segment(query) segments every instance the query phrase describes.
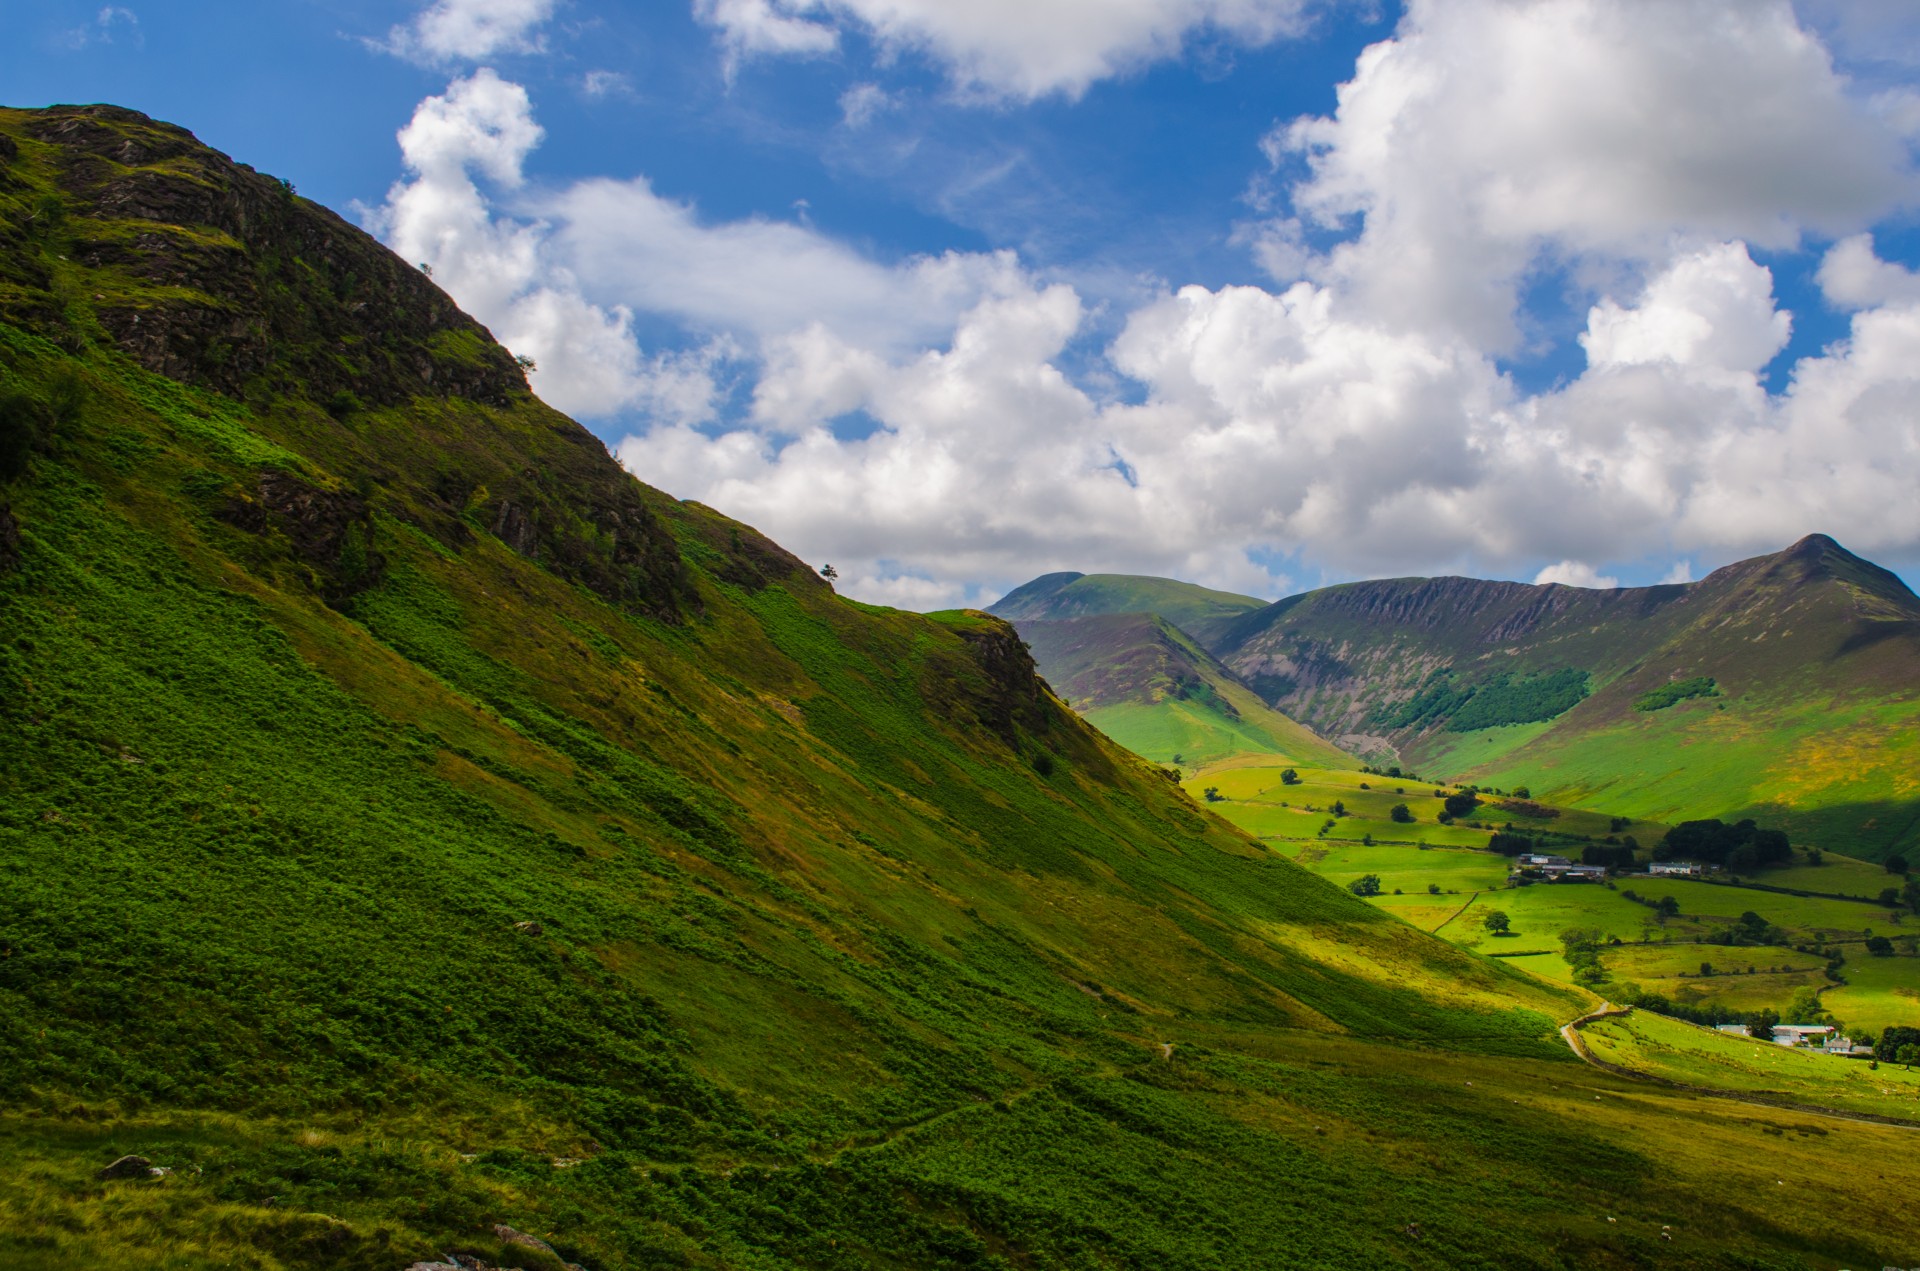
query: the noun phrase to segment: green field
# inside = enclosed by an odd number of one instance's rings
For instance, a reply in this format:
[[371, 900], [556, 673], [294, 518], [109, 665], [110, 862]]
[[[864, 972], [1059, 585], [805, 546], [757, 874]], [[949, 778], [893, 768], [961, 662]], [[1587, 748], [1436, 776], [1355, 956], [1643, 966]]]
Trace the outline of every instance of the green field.
[[[1601, 960], [1612, 980], [1630, 983], [1684, 1005], [1716, 1004], [1733, 1011], [1784, 1010], [1803, 989], [1824, 989], [1829, 983], [1824, 973], [1826, 958], [1781, 947], [1734, 947], [1699, 944], [1626, 945], [1605, 950]], [[1714, 969], [1711, 975], [1701, 973], [1703, 964]]]
[[[1283, 756], [1246, 754], [1207, 764], [1187, 774], [1182, 784], [1198, 798], [1212, 787], [1220, 797], [1210, 808], [1258, 837], [1274, 839], [1317, 838], [1336, 801], [1346, 810], [1324, 837], [1358, 841], [1369, 835], [1377, 841], [1484, 848], [1491, 833], [1511, 826], [1514, 832], [1545, 836], [1547, 849], [1577, 857], [1584, 839], [1600, 842], [1613, 832], [1607, 812], [1555, 807], [1556, 816], [1541, 817], [1501, 807], [1503, 796], [1487, 795], [1473, 816], [1446, 826], [1438, 822], [1443, 802], [1434, 792], [1453, 793], [1452, 787], [1368, 774], [1357, 770], [1312, 767]], [[1617, 831], [1649, 847], [1665, 833], [1665, 825], [1634, 819]], [[1415, 820], [1411, 823], [1393, 822], [1390, 809], [1403, 803]], [[1292, 767], [1299, 783], [1285, 784], [1281, 774]]]
[[1846, 946], [1846, 961], [1840, 973], [1847, 983], [1829, 988], [1822, 998], [1825, 1007], [1848, 1025], [1877, 1033], [1892, 1025], [1920, 1027], [1920, 958], [1910, 953], [1891, 957], [1872, 957], [1860, 945]]
[[[1297, 768], [1298, 784], [1282, 783], [1283, 760], [1247, 756], [1207, 766], [1183, 783], [1197, 797], [1211, 786], [1221, 798], [1208, 806], [1298, 864], [1343, 887], [1368, 873], [1379, 877], [1383, 893], [1371, 903], [1413, 925], [1477, 953], [1548, 947], [1554, 953], [1506, 960], [1507, 964], [1564, 984], [1570, 972], [1557, 947], [1560, 932], [1583, 927], [1622, 944], [1606, 947], [1601, 960], [1610, 978], [1682, 1005], [1750, 1012], [1768, 1008], [1784, 1011], [1808, 988], [1821, 991], [1823, 1007], [1847, 1024], [1875, 1030], [1892, 1023], [1920, 1023], [1920, 976], [1920, 958], [1869, 959], [1861, 943], [1868, 934], [1920, 937], [1920, 920], [1868, 903], [1689, 879], [1621, 877], [1611, 885], [1560, 884], [1508, 887], [1508, 861], [1483, 849], [1492, 826], [1506, 824], [1504, 813], [1442, 827], [1435, 819], [1438, 787], [1352, 771]], [[1757, 876], [1768, 887], [1871, 897], [1895, 878], [1877, 864], [1829, 852], [1820, 866], [1797, 863]], [[1780, 929], [1786, 940], [1843, 952], [1847, 985], [1836, 985], [1825, 976], [1826, 956], [1779, 945], [1733, 946], [1700, 942], [1733, 929], [1748, 911]], [[1556, 819], [1516, 818], [1515, 828], [1603, 838], [1612, 828], [1605, 813], [1566, 809]], [[1636, 820], [1622, 831], [1650, 847], [1665, 831], [1659, 824]], [[1672, 896], [1680, 913], [1663, 921], [1650, 906], [1627, 899], [1627, 890], [1649, 902]], [[1508, 915], [1511, 935], [1488, 933], [1485, 918], [1496, 909]], [[1387, 811], [1404, 801], [1418, 818], [1412, 825], [1391, 822]], [[1349, 812], [1328, 830], [1329, 809], [1338, 800]], [[1580, 843], [1568, 841], [1554, 850], [1577, 857]], [[1700, 976], [1703, 961], [1721, 973]]]
[[1737, 1091], [1786, 1101], [1920, 1121], [1920, 1073], [1884, 1063], [1872, 1068], [1865, 1061], [1829, 1056], [1732, 1035], [1637, 1010], [1628, 1017], [1603, 1020], [1583, 1026], [1580, 1033], [1597, 1059], [1681, 1083]]

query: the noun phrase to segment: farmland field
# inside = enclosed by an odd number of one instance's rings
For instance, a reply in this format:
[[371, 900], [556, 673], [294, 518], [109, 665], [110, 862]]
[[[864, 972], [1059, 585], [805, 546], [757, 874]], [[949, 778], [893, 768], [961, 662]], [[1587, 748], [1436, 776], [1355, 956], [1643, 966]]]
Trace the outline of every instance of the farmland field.
[[[1875, 1031], [1895, 1023], [1920, 1023], [1920, 957], [1871, 958], [1861, 942], [1876, 931], [1899, 940], [1909, 929], [1900, 915], [1866, 899], [1898, 879], [1879, 865], [1828, 851], [1822, 864], [1768, 870], [1753, 879], [1766, 887], [1824, 893], [1808, 896], [1702, 880], [1621, 876], [1608, 886], [1563, 883], [1508, 887], [1509, 862], [1484, 848], [1491, 830], [1512, 822], [1516, 831], [1604, 839], [1614, 827], [1605, 813], [1560, 809], [1557, 816], [1513, 816], [1488, 795], [1479, 818], [1439, 825], [1436, 785], [1351, 771], [1297, 768], [1294, 783], [1282, 781], [1285, 762], [1244, 756], [1197, 770], [1182, 784], [1211, 809], [1266, 842], [1277, 853], [1342, 887], [1373, 874], [1382, 884], [1374, 905], [1453, 944], [1482, 953], [1547, 950], [1502, 960], [1507, 966], [1565, 985], [1572, 973], [1559, 948], [1559, 934], [1575, 927], [1599, 932], [1607, 978], [1682, 1005], [1744, 1013], [1770, 1008], [1784, 1012], [1805, 989], [1820, 990], [1824, 1008], [1849, 1025]], [[1756, 914], [1781, 932], [1786, 942], [1767, 945], [1705, 943], [1732, 933], [1745, 913]], [[1844, 953], [1846, 985], [1835, 984], [1824, 974], [1825, 954], [1796, 951], [1793, 942]], [[1620, 830], [1650, 848], [1666, 827], [1638, 820]], [[1496, 936], [1484, 923], [1494, 910], [1508, 915], [1510, 933]], [[1577, 857], [1582, 842], [1546, 840], [1543, 847]], [[1652, 906], [1670, 896], [1680, 911], [1662, 921]], [[1391, 821], [1390, 809], [1401, 802], [1415, 815], [1412, 824]]]
[[1823, 997], [1823, 1006], [1846, 1024], [1878, 1033], [1891, 1025], [1920, 1026], [1920, 958], [1910, 955], [1881, 958], [1867, 955], [1861, 945], [1846, 947], [1846, 961], [1840, 972], [1847, 983], [1829, 989]]

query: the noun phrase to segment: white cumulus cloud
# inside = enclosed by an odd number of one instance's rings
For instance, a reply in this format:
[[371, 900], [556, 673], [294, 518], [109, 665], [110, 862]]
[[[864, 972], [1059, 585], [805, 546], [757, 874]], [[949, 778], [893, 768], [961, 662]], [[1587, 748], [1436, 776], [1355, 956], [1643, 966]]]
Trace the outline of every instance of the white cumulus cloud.
[[1537, 584], [1558, 584], [1573, 587], [1591, 589], [1614, 589], [1620, 585], [1617, 578], [1600, 574], [1590, 565], [1581, 562], [1566, 560], [1541, 569], [1532, 581]]
[[560, 410], [599, 416], [624, 407], [655, 404], [671, 418], [705, 417], [718, 390], [701, 363], [645, 358], [632, 335], [632, 309], [623, 305], [600, 306], [588, 301], [567, 269], [551, 257], [545, 225], [498, 216], [475, 176], [509, 192], [523, 185], [523, 162], [543, 138], [525, 89], [484, 68], [422, 102], [398, 139], [410, 177], [394, 185], [384, 206], [370, 214], [370, 225], [401, 255], [430, 269], [437, 282], [513, 351], [535, 358], [534, 387]]
[[[1826, 530], [1859, 550], [1920, 553], [1920, 289], [1912, 272], [1880, 259], [1864, 232], [1912, 195], [1911, 159], [1897, 131], [1850, 87], [1785, 4], [1631, 0], [1415, 0], [1395, 36], [1363, 53], [1333, 115], [1281, 127], [1270, 140], [1292, 205], [1241, 234], [1280, 279], [1272, 286], [1148, 286], [1120, 312], [1096, 318], [1080, 289], [1001, 250], [882, 260], [804, 224], [766, 217], [717, 220], [632, 173], [547, 185], [524, 174], [542, 135], [524, 89], [482, 69], [421, 104], [400, 139], [407, 169], [374, 224], [510, 345], [539, 359], [536, 387], [563, 409], [617, 420], [620, 457], [640, 478], [753, 523], [811, 562], [834, 562], [848, 593], [917, 607], [985, 601], [1003, 587], [1057, 568], [1170, 574], [1261, 595], [1287, 586], [1282, 570], [1351, 575], [1488, 569], [1585, 587], [1614, 585], [1624, 563], [1685, 554], [1675, 571]], [[743, 12], [834, 33], [857, 21], [889, 41], [935, 50], [963, 85], [991, 82], [926, 32], [972, 30], [970, 15], [933, 16], [914, 0], [777, 0], [722, 6], [702, 10], [716, 26]], [[1757, 253], [1835, 235], [1819, 274], [1827, 301], [1854, 311], [1847, 338], [1776, 375], [1794, 325]], [[1550, 390], [1523, 390], [1501, 359], [1530, 336], [1519, 292], [1544, 269], [1566, 278], [1586, 365]], [[1138, 1], [1113, 22], [1174, 33], [1279, 9]], [[1060, 72], [1043, 40], [1026, 55], [1055, 70], [990, 80], [1001, 93], [1068, 91], [1093, 71]], [[681, 332], [672, 350], [642, 349], [641, 319]], [[1329, 224], [1347, 241], [1324, 251]]]
[[1366, 49], [1332, 116], [1292, 121], [1269, 139], [1275, 160], [1304, 155], [1311, 177], [1291, 192], [1296, 208], [1326, 224], [1364, 217], [1359, 237], [1334, 249], [1316, 270], [1383, 319], [1421, 330], [1456, 331], [1495, 351], [1511, 348], [1518, 338], [1515, 288], [1545, 254], [1658, 260], [1676, 235], [1791, 248], [1807, 227], [1826, 234], [1857, 230], [1916, 193], [1909, 151], [1894, 128], [1848, 92], [1820, 41], [1802, 28], [1784, 0], [1414, 0], [1394, 38]]
[[1211, 32], [1254, 46], [1301, 29], [1306, 0], [965, 0], [695, 0], [694, 13], [717, 30], [732, 57], [754, 54], [819, 55], [837, 48], [842, 27], [860, 30], [889, 50], [920, 52], [944, 66], [957, 88], [993, 97], [1030, 100], [1056, 93], [1076, 98], [1092, 84], [1156, 60], [1177, 56], [1193, 34]]
[[1839, 241], [1825, 255], [1817, 276], [1823, 295], [1830, 304], [1843, 309], [1859, 309], [1897, 302], [1920, 301], [1920, 275], [1911, 269], [1884, 261], [1876, 255], [1871, 234], [1857, 234]]
[[536, 51], [539, 47], [537, 31], [552, 15], [557, 0], [437, 0], [410, 22], [394, 27], [381, 47], [399, 56], [428, 63], [483, 60], [503, 53]]

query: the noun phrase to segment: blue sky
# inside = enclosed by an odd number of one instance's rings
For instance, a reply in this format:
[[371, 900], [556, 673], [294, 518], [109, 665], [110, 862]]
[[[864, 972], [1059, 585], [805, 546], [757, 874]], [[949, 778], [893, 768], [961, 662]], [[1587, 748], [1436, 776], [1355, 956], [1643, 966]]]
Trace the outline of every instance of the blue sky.
[[109, 100], [169, 119], [357, 220], [418, 261], [511, 347], [537, 357], [536, 389], [593, 428], [640, 478], [757, 524], [867, 598], [916, 607], [979, 602], [1049, 569], [1152, 571], [1269, 596], [1343, 578], [1442, 571], [1602, 585], [1689, 577], [1820, 530], [1914, 578], [1920, 565], [1920, 224], [1915, 220], [1920, 18], [1893, 1], [1427, 0], [1405, 6], [1276, 0], [673, 0], [626, 6], [583, 0], [312, 0], [83, 4], [46, 0], [28, 6], [0, 56], [7, 104]]

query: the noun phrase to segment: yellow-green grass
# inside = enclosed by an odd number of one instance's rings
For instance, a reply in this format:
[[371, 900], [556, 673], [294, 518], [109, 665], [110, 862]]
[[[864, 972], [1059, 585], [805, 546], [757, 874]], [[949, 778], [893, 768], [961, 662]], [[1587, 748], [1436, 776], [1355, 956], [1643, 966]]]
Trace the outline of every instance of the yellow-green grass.
[[1868, 1063], [1728, 1034], [1643, 1011], [1583, 1025], [1581, 1036], [1597, 1059], [1675, 1082], [1768, 1097], [1788, 1102], [1920, 1121], [1920, 1074], [1889, 1063], [1871, 1067]]
[[1482, 763], [1456, 768], [1463, 779], [1504, 786], [1527, 784], [1543, 798], [1670, 821], [1705, 815], [1750, 815], [1789, 830], [1797, 844], [1851, 853], [1869, 849], [1874, 856], [1912, 846], [1920, 832], [1911, 804], [1920, 794], [1920, 712], [1913, 702], [1862, 697], [1838, 702], [1823, 694], [1809, 700], [1706, 699], [1576, 732], [1564, 728], [1539, 738], [1511, 757], [1490, 754]]
[[[1502, 963], [1556, 983], [1572, 984], [1572, 968], [1559, 950], [1541, 952], [1531, 952], [1501, 958]], [[1534, 943], [1523, 939], [1514, 943], [1530, 946]]]
[[1910, 956], [1876, 957], [1866, 954], [1861, 946], [1846, 947], [1846, 960], [1840, 972], [1847, 983], [1830, 988], [1822, 997], [1823, 1006], [1849, 1027], [1879, 1033], [1891, 1026], [1920, 1027], [1920, 957]]
[[[1617, 937], [1626, 942], [1646, 938], [1645, 922], [1651, 911], [1623, 899], [1618, 893], [1594, 884], [1562, 883], [1510, 888], [1482, 894], [1459, 919], [1438, 933], [1450, 941], [1483, 952], [1497, 951], [1504, 946], [1534, 948], [1556, 943], [1561, 932], [1575, 928], [1599, 930], [1603, 938]], [[1483, 929], [1485, 914], [1496, 909], [1507, 914], [1514, 937], [1493, 937]]]
[[1698, 978], [1702, 962], [1710, 964], [1720, 973], [1739, 972], [1742, 976], [1752, 967], [1755, 974], [1767, 973], [1771, 967], [1784, 972], [1821, 971], [1826, 959], [1788, 947], [1766, 946], [1732, 946], [1686, 943], [1655, 943], [1608, 947], [1604, 952], [1604, 965], [1617, 978], [1636, 979]]
[[1905, 880], [1888, 873], [1883, 865], [1830, 851], [1822, 853], [1823, 863], [1817, 866], [1805, 864], [1803, 859], [1788, 868], [1770, 869], [1755, 876], [1754, 881], [1771, 886], [1837, 895], [1875, 898], [1888, 886], [1901, 887]]
[[[1087, 709], [1083, 717], [1134, 753], [1161, 762], [1171, 762], [1177, 754], [1184, 764], [1215, 762], [1248, 755], [1266, 757], [1294, 752], [1316, 759], [1331, 748], [1271, 711], [1267, 712], [1276, 726], [1263, 727], [1243, 710], [1239, 718], [1232, 718], [1205, 701], [1168, 699], [1153, 703], [1129, 702]], [[1277, 725], [1291, 725], [1291, 733]]]
[[[1424, 741], [1422, 762], [1437, 775], [1460, 774], [1491, 769], [1500, 759], [1553, 729], [1556, 721], [1550, 720], [1496, 727], [1458, 733], [1443, 731]], [[1495, 782], [1503, 788], [1510, 788], [1503, 783]]]
[[[1336, 1035], [1312, 1036], [1203, 1025], [1171, 1034], [1178, 1056], [1164, 1080], [1183, 1082], [1200, 1117], [1183, 1130], [1208, 1130], [1231, 1149], [1220, 1163], [1245, 1168], [1246, 1143], [1278, 1144], [1316, 1197], [1342, 1206], [1344, 1228], [1382, 1231], [1360, 1260], [1319, 1265], [1813, 1266], [1827, 1270], [1898, 1263], [1920, 1240], [1920, 1213], [1885, 1199], [1920, 1182], [1920, 1137], [1890, 1126], [1843, 1122], [1666, 1089], [1567, 1061], [1487, 1060]], [[542, 1252], [500, 1248], [489, 1223], [510, 1216], [524, 1229], [569, 1245], [582, 1216], [569, 1189], [574, 1183], [634, 1202], [633, 1224], [621, 1233], [643, 1253], [595, 1244], [595, 1265], [786, 1265], [756, 1248], [732, 1246], [738, 1261], [718, 1262], [656, 1214], [692, 1197], [748, 1205], [763, 1169], [744, 1159], [705, 1169], [607, 1157], [560, 1169], [538, 1152], [489, 1153], [484, 1142], [451, 1144], [407, 1127], [334, 1127], [206, 1114], [147, 1113], [104, 1124], [77, 1107], [60, 1113], [0, 1115], [0, 1230], [9, 1271], [177, 1269], [212, 1267], [400, 1266], [434, 1251], [406, 1227], [382, 1237], [379, 1187], [426, 1188], [473, 1227], [461, 1247], [502, 1265], [560, 1271]], [[820, 1171], [861, 1174], [881, 1159], [910, 1158], [925, 1188], [947, 1187], [957, 1168], [1007, 1181], [999, 1194], [1016, 1203], [1019, 1158], [1006, 1150], [1014, 1132], [1045, 1133], [1064, 1102], [1044, 1085], [1000, 1105], [971, 1106], [784, 1171], [800, 1190]], [[130, 1149], [185, 1168], [162, 1180], [100, 1185], [88, 1165]], [[1167, 1099], [1149, 1080], [1090, 1083], [1095, 1090], [1151, 1109]], [[1211, 1265], [1309, 1265], [1295, 1258], [1241, 1259], [1234, 1248]], [[1554, 1182], [1556, 1163], [1579, 1174], [1575, 1190]], [[1529, 1240], [1565, 1256], [1550, 1263], [1531, 1256]], [[1169, 1156], [1202, 1150], [1198, 1142], [1160, 1149]], [[1488, 1231], [1485, 1206], [1496, 1202], [1501, 1221]], [[1422, 1225], [1419, 1245], [1402, 1233], [1405, 1222]], [[315, 1255], [338, 1247], [346, 1255], [329, 1263]], [[270, 1206], [265, 1187], [285, 1192]]]
[[1749, 911], [1784, 929], [1814, 937], [1832, 937], [1889, 927], [1889, 911], [1860, 902], [1788, 895], [1762, 890], [1688, 879], [1635, 877], [1618, 879], [1618, 885], [1650, 901], [1673, 896], [1683, 917], [1698, 920], [1720, 919], [1723, 926]]
[[[1783, 1011], [1801, 991], [1826, 987], [1825, 958], [1780, 946], [1734, 946], [1672, 943], [1607, 947], [1601, 959], [1612, 981], [1637, 984], [1643, 992], [1659, 994], [1674, 1002], [1694, 1006], [1718, 1006], [1741, 1013], [1771, 1008]], [[1703, 963], [1715, 969], [1712, 975], [1701, 975]]]
[[[1202, 766], [1189, 774], [1184, 783], [1196, 796], [1211, 786], [1224, 798], [1213, 810], [1237, 821], [1247, 808], [1278, 807], [1328, 809], [1336, 800], [1344, 804], [1351, 818], [1342, 818], [1338, 837], [1359, 838], [1363, 833], [1409, 841], [1483, 844], [1487, 836], [1511, 823], [1516, 832], [1590, 837], [1598, 841], [1613, 833], [1613, 817], [1605, 811], [1558, 807], [1554, 816], [1531, 817], [1501, 807], [1504, 796], [1486, 795], [1477, 814], [1445, 827], [1437, 821], [1444, 807], [1434, 792], [1453, 793], [1452, 786], [1384, 777], [1351, 769], [1311, 768], [1270, 756], [1245, 755]], [[1617, 832], [1649, 846], [1666, 833], [1664, 824], [1633, 819]], [[1404, 803], [1415, 819], [1411, 824], [1390, 821], [1391, 808]], [[1292, 767], [1297, 783], [1285, 784], [1281, 774]]]
[[1344, 887], [1366, 874], [1377, 875], [1388, 896], [1396, 889], [1440, 904], [1440, 898], [1429, 896], [1430, 885], [1461, 894], [1504, 888], [1507, 875], [1507, 860], [1483, 851], [1385, 844], [1365, 845], [1342, 841], [1321, 846], [1310, 844], [1278, 844], [1275, 848], [1323, 877]]

